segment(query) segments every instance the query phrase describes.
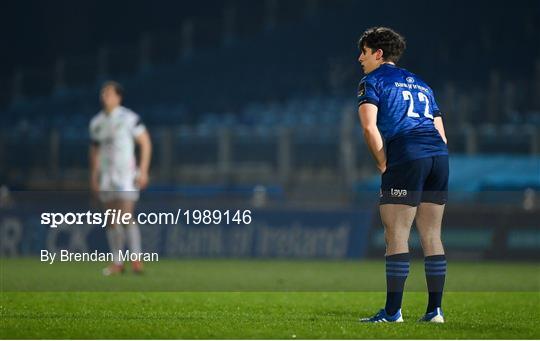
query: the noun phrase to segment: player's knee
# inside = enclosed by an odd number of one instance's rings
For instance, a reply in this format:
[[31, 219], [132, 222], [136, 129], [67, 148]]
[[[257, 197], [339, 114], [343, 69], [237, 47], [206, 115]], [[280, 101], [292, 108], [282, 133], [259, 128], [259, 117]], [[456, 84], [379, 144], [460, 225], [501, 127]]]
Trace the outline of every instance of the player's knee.
[[438, 249], [442, 247], [442, 241], [440, 235], [436, 234], [432, 234], [434, 235], [425, 236], [421, 238], [421, 242], [424, 249], [427, 250]]
[[408, 241], [406, 237], [394, 234], [385, 234], [385, 243], [387, 247], [387, 249], [401, 249], [408, 248]]

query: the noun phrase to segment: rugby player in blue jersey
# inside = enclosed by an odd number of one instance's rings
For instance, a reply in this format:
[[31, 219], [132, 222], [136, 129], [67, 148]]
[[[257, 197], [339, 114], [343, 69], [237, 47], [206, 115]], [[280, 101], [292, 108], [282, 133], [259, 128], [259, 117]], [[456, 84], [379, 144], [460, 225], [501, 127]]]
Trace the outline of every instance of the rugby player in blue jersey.
[[358, 59], [366, 75], [360, 82], [358, 90], [359, 115], [366, 143], [374, 158], [381, 175], [380, 215], [385, 229], [387, 298], [385, 307], [372, 317], [360, 320], [364, 322], [403, 322], [401, 306], [405, 281], [409, 272], [409, 255], [408, 242], [411, 226], [415, 219], [425, 257], [425, 272], [429, 295], [426, 313], [420, 320], [431, 322], [444, 322], [441, 304], [446, 272], [446, 260], [441, 239], [441, 226], [447, 195], [449, 169], [448, 152], [442, 118], [431, 88], [416, 75], [395, 65], [405, 49], [405, 39], [389, 27], [373, 27], [364, 32], [359, 41], [360, 55]]

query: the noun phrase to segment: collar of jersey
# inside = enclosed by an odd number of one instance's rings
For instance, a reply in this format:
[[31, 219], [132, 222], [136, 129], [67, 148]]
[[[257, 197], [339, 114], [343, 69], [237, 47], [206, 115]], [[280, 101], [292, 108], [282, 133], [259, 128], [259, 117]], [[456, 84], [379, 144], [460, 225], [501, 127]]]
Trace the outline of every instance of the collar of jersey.
[[104, 111], [103, 110], [104, 115], [108, 117], [112, 117], [118, 115], [118, 114], [121, 110], [121, 106], [117, 106], [110, 114], [108, 114]]

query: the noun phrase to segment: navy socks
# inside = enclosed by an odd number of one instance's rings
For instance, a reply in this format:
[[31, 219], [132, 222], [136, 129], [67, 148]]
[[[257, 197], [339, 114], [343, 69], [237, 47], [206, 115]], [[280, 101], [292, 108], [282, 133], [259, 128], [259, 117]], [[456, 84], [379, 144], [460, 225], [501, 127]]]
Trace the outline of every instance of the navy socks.
[[409, 253], [402, 253], [386, 256], [386, 269], [387, 291], [387, 296], [385, 308], [386, 313], [393, 316], [401, 307], [405, 282], [409, 272]]
[[442, 298], [445, 280], [447, 263], [445, 255], [435, 255], [431, 256], [425, 257], [425, 269], [426, 279], [428, 290], [429, 295], [428, 304], [426, 312], [427, 313], [433, 312], [437, 307], [441, 307]]
[[[405, 282], [409, 273], [410, 261], [409, 253], [391, 255], [386, 257], [386, 269], [387, 295], [385, 309], [386, 313], [393, 316], [401, 307]], [[438, 307], [442, 307], [442, 298], [445, 281], [447, 264], [445, 255], [434, 255], [425, 257], [425, 271], [429, 297], [426, 313], [432, 312]]]

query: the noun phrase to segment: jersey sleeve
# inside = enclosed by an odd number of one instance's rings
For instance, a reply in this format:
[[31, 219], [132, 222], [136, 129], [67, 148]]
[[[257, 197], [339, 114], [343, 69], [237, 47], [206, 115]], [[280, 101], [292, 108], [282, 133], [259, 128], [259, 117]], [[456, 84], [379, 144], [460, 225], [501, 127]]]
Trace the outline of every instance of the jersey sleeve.
[[433, 115], [433, 117], [442, 117], [442, 114], [436, 102], [435, 97], [433, 93], [433, 91], [431, 91], [431, 102], [430, 100], [431, 106], [431, 111]]
[[379, 94], [373, 80], [365, 78], [360, 81], [358, 88], [358, 92], [357, 96], [358, 100], [358, 106], [365, 103], [370, 103], [378, 106], [379, 100]]
[[130, 128], [131, 132], [131, 133], [133, 137], [137, 137], [141, 134], [146, 130], [146, 128], [139, 115], [135, 114], [132, 116]]

